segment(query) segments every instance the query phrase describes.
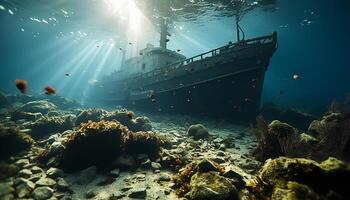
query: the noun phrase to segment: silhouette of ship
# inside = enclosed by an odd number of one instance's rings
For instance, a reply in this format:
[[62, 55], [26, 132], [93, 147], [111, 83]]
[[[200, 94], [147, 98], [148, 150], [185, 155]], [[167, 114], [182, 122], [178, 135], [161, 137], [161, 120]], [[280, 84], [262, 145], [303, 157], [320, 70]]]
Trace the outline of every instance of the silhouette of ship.
[[193, 114], [211, 117], [220, 117], [235, 120], [246, 120], [255, 117], [259, 109], [265, 74], [272, 56], [277, 48], [277, 33], [275, 32], [270, 35], [246, 40], [239, 37], [240, 28], [237, 22], [237, 34], [238, 42], [229, 44], [212, 50], [190, 58], [186, 57], [175, 51], [167, 49], [168, 36], [167, 25], [163, 22], [160, 33], [160, 47], [149, 45], [141, 51], [139, 55], [124, 61], [120, 70], [105, 77], [91, 86], [88, 101], [104, 105], [115, 106], [120, 105], [124, 107], [149, 112], [159, 112], [185, 114]]

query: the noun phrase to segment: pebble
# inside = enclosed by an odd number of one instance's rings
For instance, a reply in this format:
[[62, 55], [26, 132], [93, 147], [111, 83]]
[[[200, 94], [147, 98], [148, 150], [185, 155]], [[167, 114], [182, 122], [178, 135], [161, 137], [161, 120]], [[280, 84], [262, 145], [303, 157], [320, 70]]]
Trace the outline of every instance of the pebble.
[[97, 194], [97, 192], [93, 189], [88, 190], [85, 194], [85, 197], [88, 199], [90, 199], [96, 196]]
[[29, 178], [32, 174], [32, 172], [28, 169], [21, 169], [23, 170], [19, 171], [19, 173], [18, 173], [20, 177]]
[[65, 175], [63, 170], [56, 168], [53, 167], [49, 168], [46, 172], [47, 176], [49, 176], [51, 178], [64, 177]]
[[65, 181], [66, 180], [60, 177], [58, 178], [57, 179], [57, 189], [60, 191], [71, 191], [70, 189], [70, 185]]
[[161, 175], [158, 179], [160, 181], [170, 181], [171, 179], [171, 177], [169, 175], [165, 174]]
[[36, 184], [40, 186], [54, 186], [56, 184], [56, 180], [55, 182], [54, 180], [50, 178], [43, 177], [41, 178], [37, 181], [36, 181], [35, 185]]
[[17, 160], [14, 164], [18, 166], [18, 167], [22, 167], [28, 164], [29, 164], [29, 159], [19, 159], [21, 160]]
[[37, 166], [33, 166], [31, 169], [31, 171], [34, 175], [35, 174], [43, 172], [43, 169]]
[[118, 168], [115, 169], [111, 171], [110, 170], [110, 175], [115, 178], [119, 177], [120, 173], [120, 169]]
[[21, 198], [28, 197], [33, 190], [34, 190], [35, 186], [35, 184], [33, 182], [26, 179], [21, 179], [17, 181], [19, 182], [18, 185], [16, 187], [16, 193], [19, 198]]
[[146, 197], [147, 193], [146, 188], [139, 188], [132, 190], [128, 196], [128, 197], [133, 198], [137, 198], [142, 199]]
[[5, 184], [0, 184], [0, 196], [3, 196], [8, 194], [14, 192], [14, 188], [9, 184], [7, 183], [3, 183]]
[[33, 199], [38, 200], [45, 200], [50, 198], [51, 196], [52, 198], [53, 193], [53, 189], [50, 189], [52, 188], [45, 186], [41, 186], [43, 187], [38, 187], [33, 191], [31, 196], [32, 196]]
[[160, 164], [156, 162], [152, 162], [151, 165], [151, 166], [153, 170], [157, 170], [161, 169], [161, 164]]

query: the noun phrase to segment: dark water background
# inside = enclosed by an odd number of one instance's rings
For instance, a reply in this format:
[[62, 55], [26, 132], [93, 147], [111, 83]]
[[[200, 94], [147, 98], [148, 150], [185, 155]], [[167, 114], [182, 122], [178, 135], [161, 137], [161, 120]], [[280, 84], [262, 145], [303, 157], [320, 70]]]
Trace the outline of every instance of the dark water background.
[[[84, 92], [88, 91], [88, 82], [100, 78], [118, 68], [121, 61], [121, 54], [119, 47], [128, 49], [128, 36], [123, 28], [114, 27], [114, 18], [104, 16], [104, 6], [98, 6], [97, 1], [88, 1], [84, 3], [60, 4], [42, 0], [38, 3], [28, 0], [20, 2], [0, 0], [0, 5], [4, 6], [6, 10], [0, 10], [0, 55], [1, 61], [0, 70], [0, 90], [12, 93], [17, 92], [14, 83], [14, 79], [27, 79], [32, 93], [40, 93], [44, 86], [51, 85], [57, 88], [60, 95], [82, 100]], [[273, 11], [254, 10], [245, 15], [241, 23], [247, 38], [269, 34], [274, 31], [278, 32], [279, 47], [272, 59], [266, 75], [263, 96], [263, 102], [273, 102], [279, 105], [309, 111], [316, 111], [321, 107], [327, 105], [335, 98], [341, 99], [345, 93], [350, 92], [350, 40], [349, 36], [350, 4], [349, 0], [308, 0], [300, 1], [278, 0]], [[180, 20], [174, 22], [173, 35], [168, 47], [173, 50], [181, 49], [181, 53], [189, 57], [226, 44], [230, 41], [235, 41], [234, 17], [216, 14], [199, 16], [197, 20], [188, 21]], [[137, 48], [143, 48], [147, 42], [158, 45], [158, 32], [150, 29], [143, 25], [139, 31], [142, 36]], [[29, 17], [41, 19], [45, 18], [49, 23], [37, 23]], [[293, 73], [300, 76], [300, 80], [292, 80]], [[48, 17], [54, 17], [60, 22], [48, 21]], [[65, 74], [70, 72], [71, 76], [66, 78]], [[7, 9], [12, 9], [13, 15], [9, 13]]]

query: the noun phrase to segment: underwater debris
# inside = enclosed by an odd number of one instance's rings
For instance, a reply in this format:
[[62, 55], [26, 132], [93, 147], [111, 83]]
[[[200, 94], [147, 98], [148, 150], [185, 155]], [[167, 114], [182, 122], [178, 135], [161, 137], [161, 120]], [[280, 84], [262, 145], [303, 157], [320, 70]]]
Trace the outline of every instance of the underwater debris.
[[15, 82], [17, 88], [22, 94], [26, 94], [27, 92], [28, 86], [28, 82], [25, 80], [21, 80], [17, 79]]
[[10, 156], [29, 148], [34, 142], [30, 135], [27, 134], [22, 132], [21, 131], [14, 123], [1, 123], [0, 126], [0, 160], [8, 158]]
[[78, 114], [75, 122], [75, 126], [79, 126], [82, 123], [87, 123], [89, 121], [96, 122], [100, 121], [103, 115], [108, 113], [108, 112], [102, 109], [87, 109], [89, 110], [84, 110]]
[[346, 184], [344, 184], [350, 177], [350, 166], [337, 159], [331, 157], [320, 163], [320, 164], [312, 160], [300, 158], [291, 158], [282, 157], [272, 160], [268, 160], [260, 170], [255, 184], [251, 189], [256, 196], [264, 196], [260, 199], [306, 199], [310, 197], [309, 199], [330, 199], [335, 196], [340, 197], [335, 199], [347, 199], [349, 198]]
[[26, 125], [26, 129], [27, 128], [31, 129], [31, 134], [33, 138], [41, 138], [48, 135], [52, 133], [58, 133], [63, 132], [66, 130], [72, 129], [74, 126], [74, 122], [75, 116], [73, 115], [64, 115], [62, 116], [55, 116], [51, 117], [45, 116], [40, 117], [39, 119]]
[[54, 104], [48, 101], [44, 100], [40, 100], [36, 101], [31, 101], [19, 107], [18, 110], [26, 112], [35, 113], [41, 113], [44, 115], [48, 113], [48, 112], [53, 110], [57, 110], [57, 106]]
[[56, 94], [56, 89], [54, 89], [54, 88], [50, 86], [47, 86], [43, 89], [45, 90], [45, 94], [47, 95], [51, 95]]
[[207, 128], [204, 125], [200, 124], [194, 124], [196, 125], [191, 125], [188, 130], [187, 132], [188, 136], [190, 136], [194, 138], [196, 140], [203, 139], [209, 137], [209, 133]]
[[98, 166], [102, 166], [110, 164], [122, 151], [121, 147], [122, 143], [122, 135], [126, 134], [130, 131], [118, 121], [105, 121], [95, 122], [89, 121], [89, 122], [81, 124], [79, 129], [67, 135], [65, 141], [62, 142], [65, 148], [60, 156], [60, 165], [64, 170], [72, 171], [82, 169], [94, 165]]

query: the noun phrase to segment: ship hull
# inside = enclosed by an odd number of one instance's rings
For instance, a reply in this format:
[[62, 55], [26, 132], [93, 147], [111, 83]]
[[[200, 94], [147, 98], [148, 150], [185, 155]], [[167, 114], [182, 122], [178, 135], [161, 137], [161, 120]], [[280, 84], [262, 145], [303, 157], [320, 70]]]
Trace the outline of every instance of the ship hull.
[[[95, 94], [95, 99], [99, 104], [116, 106], [121, 105], [128, 108], [150, 112], [158, 112], [197, 115], [208, 117], [223, 118], [235, 121], [246, 121], [254, 118], [258, 112], [260, 105], [265, 73], [271, 58], [277, 46], [275, 40], [271, 40], [271, 42], [248, 45], [233, 50], [224, 48], [211, 52], [213, 56], [193, 62], [193, 59], [189, 64], [183, 63], [161, 72], [145, 74], [139, 77], [135, 77], [129, 80], [105, 82], [101, 85], [99, 90]], [[215, 54], [219, 51], [219, 55]]]

